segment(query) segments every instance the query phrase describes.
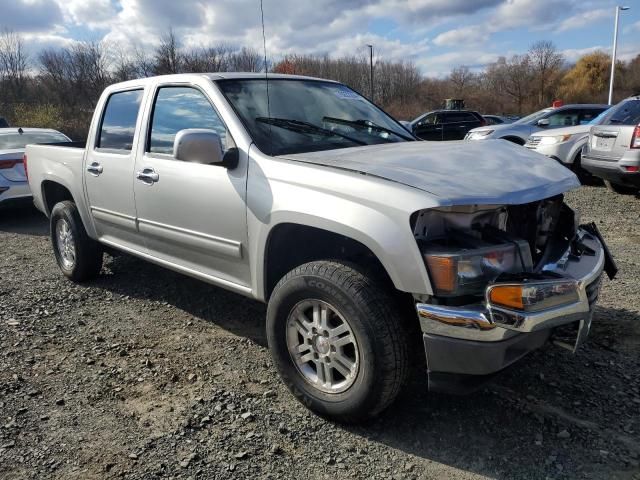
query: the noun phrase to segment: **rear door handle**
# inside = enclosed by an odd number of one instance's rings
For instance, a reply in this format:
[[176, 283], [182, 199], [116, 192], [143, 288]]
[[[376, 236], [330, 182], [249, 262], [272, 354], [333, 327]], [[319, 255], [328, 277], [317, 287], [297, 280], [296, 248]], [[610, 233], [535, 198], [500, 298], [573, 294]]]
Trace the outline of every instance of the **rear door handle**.
[[100, 163], [96, 162], [92, 162], [86, 169], [90, 174], [97, 177], [98, 176], [103, 172], [103, 168]]
[[146, 184], [149, 185], [159, 181], [159, 174], [155, 172], [156, 171], [152, 168], [149, 167], [137, 172], [136, 173], [136, 178]]

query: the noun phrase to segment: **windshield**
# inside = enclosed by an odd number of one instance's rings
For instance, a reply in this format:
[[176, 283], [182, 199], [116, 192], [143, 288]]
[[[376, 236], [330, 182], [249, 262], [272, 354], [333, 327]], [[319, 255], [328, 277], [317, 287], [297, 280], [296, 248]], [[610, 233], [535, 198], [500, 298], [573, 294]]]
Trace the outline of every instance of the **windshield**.
[[528, 124], [536, 121], [542, 118], [547, 114], [553, 111], [555, 109], [548, 108], [536, 112], [529, 115], [518, 120], [513, 123], [516, 124]]
[[599, 114], [599, 115], [589, 122], [586, 124], [591, 125], [596, 125], [600, 123], [606, 115], [608, 111], [608, 109], [605, 109], [604, 111]]
[[26, 132], [21, 134], [16, 132], [17, 133], [4, 134], [0, 134], [0, 149], [23, 149], [28, 144], [50, 143], [65, 142], [71, 141], [64, 134], [57, 132]]
[[408, 131], [377, 107], [346, 86], [338, 83], [310, 80], [286, 79], [268, 79], [269, 102], [267, 102], [267, 83], [265, 79], [241, 79], [237, 80], [218, 80], [217, 84], [243, 122], [253, 140], [261, 151], [271, 155], [280, 155], [318, 151], [384, 143], [413, 141]]

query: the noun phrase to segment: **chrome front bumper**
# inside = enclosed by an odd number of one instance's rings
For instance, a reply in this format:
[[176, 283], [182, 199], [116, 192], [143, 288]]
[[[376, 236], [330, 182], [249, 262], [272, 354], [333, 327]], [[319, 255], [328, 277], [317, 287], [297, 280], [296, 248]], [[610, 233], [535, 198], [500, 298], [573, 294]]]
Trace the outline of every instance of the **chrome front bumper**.
[[[418, 303], [416, 307], [423, 334], [480, 342], [497, 342], [511, 338], [519, 334], [551, 329], [558, 326], [582, 320], [590, 324], [591, 316], [600, 287], [600, 279], [605, 265], [605, 252], [603, 246], [595, 236], [582, 229], [579, 232], [583, 244], [588, 247], [593, 254], [584, 253], [578, 258], [571, 255], [569, 250], [556, 262], [545, 266], [544, 270], [559, 275], [559, 280], [573, 279], [578, 283], [578, 298], [576, 302], [533, 313], [513, 311], [491, 305], [487, 302], [465, 307], [457, 307]], [[587, 334], [589, 325], [586, 325]]]

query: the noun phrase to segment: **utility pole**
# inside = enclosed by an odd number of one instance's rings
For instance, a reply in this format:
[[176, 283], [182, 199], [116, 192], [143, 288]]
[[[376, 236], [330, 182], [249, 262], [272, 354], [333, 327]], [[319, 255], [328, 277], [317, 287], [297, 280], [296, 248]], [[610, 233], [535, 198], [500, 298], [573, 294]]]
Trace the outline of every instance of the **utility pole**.
[[622, 6], [615, 6], [615, 12], [614, 35], [612, 53], [611, 70], [609, 91], [608, 104], [612, 106], [613, 94], [614, 80], [616, 59], [618, 35], [619, 13], [621, 11], [629, 10], [630, 7]]
[[369, 47], [370, 53], [370, 99], [372, 103], [374, 100], [374, 93], [373, 72], [373, 45], [369, 44], [367, 46]]

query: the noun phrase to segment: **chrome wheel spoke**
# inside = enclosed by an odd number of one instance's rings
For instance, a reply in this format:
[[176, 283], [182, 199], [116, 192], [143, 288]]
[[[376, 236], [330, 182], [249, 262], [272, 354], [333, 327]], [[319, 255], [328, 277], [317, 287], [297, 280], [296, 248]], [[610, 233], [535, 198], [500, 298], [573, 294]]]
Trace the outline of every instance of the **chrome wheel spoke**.
[[312, 351], [309, 352], [304, 354], [299, 357], [301, 363], [307, 363], [314, 360], [315, 356], [314, 352], [310, 352]]
[[355, 344], [355, 341], [351, 333], [348, 334], [334, 340], [333, 343], [336, 347], [343, 347], [350, 344]]
[[316, 388], [326, 393], [341, 393], [353, 385], [357, 376], [359, 368], [359, 351], [356, 338], [349, 324], [335, 308], [326, 302], [318, 300], [305, 300], [296, 305], [291, 311], [287, 324], [287, 345], [292, 359], [302, 377]]
[[56, 225], [56, 245], [62, 264], [66, 268], [71, 268], [75, 265], [76, 257], [75, 244], [72, 232], [68, 223], [65, 219], [59, 219]]
[[332, 366], [338, 371], [347, 379], [351, 374], [355, 363], [350, 359], [341, 353], [337, 352], [332, 357]]

